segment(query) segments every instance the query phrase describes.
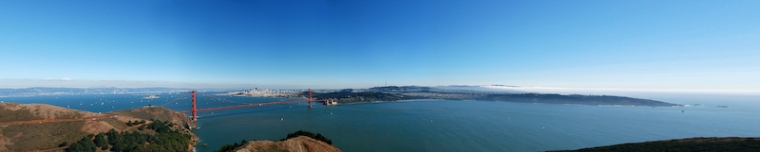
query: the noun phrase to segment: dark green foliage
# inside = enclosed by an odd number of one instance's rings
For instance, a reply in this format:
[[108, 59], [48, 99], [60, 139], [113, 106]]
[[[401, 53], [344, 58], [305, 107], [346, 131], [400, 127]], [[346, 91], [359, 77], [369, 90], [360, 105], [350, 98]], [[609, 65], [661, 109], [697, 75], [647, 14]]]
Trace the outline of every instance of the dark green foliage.
[[67, 145], [68, 145], [68, 143], [64, 141], [63, 143], [62, 141], [62, 143], [57, 146], [59, 147], [63, 147]]
[[142, 124], [146, 124], [146, 121], [144, 120], [142, 120], [138, 123]]
[[246, 140], [243, 140], [240, 144], [236, 143], [232, 144], [233, 145], [228, 144], [224, 145], [218, 150], [214, 151], [215, 152], [228, 152], [232, 151], [237, 148], [246, 144], [247, 143]]
[[112, 145], [116, 145], [116, 144], [121, 142], [122, 141], [122, 137], [121, 134], [120, 134], [113, 129], [109, 130], [110, 131], [105, 134], [108, 138], [109, 144]]
[[103, 133], [101, 133], [96, 136], [95, 137], [94, 142], [97, 147], [101, 147], [109, 145], [108, 144], [108, 140]]
[[[84, 138], [78, 142], [71, 145], [66, 151], [95, 151], [97, 147], [101, 147], [102, 150], [108, 150], [116, 152], [150, 151], [157, 152], [174, 152], [187, 151], [191, 136], [172, 129], [168, 127], [166, 122], [159, 121], [155, 121], [147, 125], [149, 129], [152, 129], [156, 131], [156, 135], [145, 134], [137, 132], [124, 132], [120, 133], [112, 129], [105, 133], [101, 133], [96, 136], [90, 136]], [[140, 122], [136, 121], [131, 124], [139, 124]], [[96, 137], [95, 138], [93, 143], [92, 137]]]
[[132, 126], [133, 125], [132, 121], [129, 121], [125, 124], [128, 126]]
[[86, 150], [82, 145], [77, 142], [73, 143], [69, 146], [69, 147], [64, 150], [67, 152], [73, 152], [82, 151], [86, 151]]
[[330, 140], [318, 133], [316, 134], [311, 132], [300, 130], [293, 133], [288, 134], [286, 138], [281, 139], [280, 141], [284, 141], [288, 139], [293, 138], [300, 136], [306, 136], [317, 140], [322, 141], [331, 145], [332, 143], [332, 141]]
[[92, 138], [88, 135], [87, 137], [84, 137], [75, 143], [72, 143], [66, 150], [66, 152], [92, 152], [96, 151], [96, 146], [91, 139]]
[[586, 152], [658, 152], [697, 151], [712, 151], [741, 152], [760, 151], [760, 138], [739, 138], [735, 137], [719, 138], [703, 138], [692, 138], [673, 140], [657, 141], [638, 143], [631, 143], [599, 147], [587, 148], [576, 150], [569, 150], [567, 151]]
[[155, 121], [147, 126], [148, 129], [151, 129], [156, 131], [157, 132], [161, 133], [165, 133], [171, 130], [169, 126], [169, 121], [165, 122], [158, 120], [159, 121]]

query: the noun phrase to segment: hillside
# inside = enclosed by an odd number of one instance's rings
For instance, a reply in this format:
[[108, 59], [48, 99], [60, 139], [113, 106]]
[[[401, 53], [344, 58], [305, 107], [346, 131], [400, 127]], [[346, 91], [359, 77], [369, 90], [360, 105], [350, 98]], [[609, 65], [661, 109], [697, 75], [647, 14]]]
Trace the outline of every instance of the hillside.
[[[347, 89], [331, 92], [314, 92], [313, 97], [318, 100], [326, 99], [327, 100], [334, 100], [340, 103], [357, 103], [383, 101], [393, 101], [419, 99], [465, 100], [498, 101], [528, 103], [559, 104], [589, 105], [598, 106], [650, 106], [655, 107], [662, 106], [669, 107], [682, 105], [653, 100], [618, 96], [600, 95], [570, 95], [554, 94], [532, 93], [516, 93], [494, 92], [443, 89], [427, 87], [409, 86], [389, 86], [385, 87], [375, 87], [361, 90]], [[307, 96], [308, 92], [303, 92], [300, 96]]]
[[331, 145], [321, 141], [316, 140], [312, 138], [304, 136], [297, 137], [278, 142], [268, 141], [251, 141], [245, 144], [234, 150], [236, 152], [340, 152], [341, 150]]
[[[42, 104], [20, 104], [7, 102], [5, 103], [0, 103], [0, 151], [11, 151], [48, 150], [59, 151], [66, 147], [59, 148], [60, 143], [74, 143], [86, 136], [94, 134], [105, 133], [112, 129], [117, 132], [136, 132], [150, 134], [155, 134], [154, 131], [138, 129], [147, 124], [153, 123], [150, 119], [173, 122], [177, 124], [187, 124], [184, 126], [195, 126], [195, 124], [181, 114], [166, 109], [155, 107], [140, 108], [126, 112], [120, 112], [99, 114]], [[185, 127], [176, 124], [173, 128], [191, 136], [194, 141], [188, 143], [194, 143], [198, 138]], [[144, 121], [147, 123], [137, 124], [128, 124], [128, 122], [138, 122]]]
[[700, 137], [696, 138], [691, 138], [671, 140], [656, 141], [637, 143], [630, 143], [615, 145], [580, 149], [576, 150], [550, 151], [551, 152], [662, 152], [694, 151], [709, 151], [742, 152], [753, 152], [760, 151], [760, 138], [742, 138], [736, 137], [714, 138], [707, 138]]
[[193, 121], [188, 117], [184, 114], [180, 113], [161, 107], [157, 107], [153, 106], [154, 107], [146, 107], [129, 110], [123, 110], [115, 111], [111, 112], [111, 113], [143, 119], [147, 120], [152, 119], [165, 121], [169, 121], [173, 123], [182, 125], [186, 128], [195, 128], [197, 127]]

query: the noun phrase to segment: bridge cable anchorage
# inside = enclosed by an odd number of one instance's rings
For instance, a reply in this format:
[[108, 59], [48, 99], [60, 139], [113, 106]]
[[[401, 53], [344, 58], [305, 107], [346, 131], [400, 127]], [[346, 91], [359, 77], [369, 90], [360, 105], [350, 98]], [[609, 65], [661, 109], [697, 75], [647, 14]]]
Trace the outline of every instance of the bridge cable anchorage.
[[174, 99], [174, 100], [168, 102], [160, 106], [161, 107], [163, 107], [174, 102], [179, 100], [180, 99], [189, 95], [191, 94], [186, 94], [184, 95], [179, 97]]

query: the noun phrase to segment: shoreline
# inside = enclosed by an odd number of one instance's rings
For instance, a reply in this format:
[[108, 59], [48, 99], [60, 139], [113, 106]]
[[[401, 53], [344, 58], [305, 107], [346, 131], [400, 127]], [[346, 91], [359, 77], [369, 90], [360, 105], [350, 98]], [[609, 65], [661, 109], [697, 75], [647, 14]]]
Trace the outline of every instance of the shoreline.
[[[339, 103], [339, 105], [344, 105], [365, 104], [381, 103], [398, 102], [407, 102], [428, 101], [471, 101], [492, 102], [505, 102], [512, 103], [533, 104], [554, 105], [578, 106], [584, 106], [605, 107], [644, 107], [659, 108], [657, 107], [664, 108], [669, 108], [686, 107], [682, 105], [680, 106], [652, 106], [630, 105], [601, 105], [579, 104], [564, 104], [542, 103], [529, 103], [523, 102], [501, 101], [479, 100], [464, 100], [442, 99], [405, 99], [407, 100], [387, 101], [379, 101], [361, 102], [343, 103]], [[334, 106], [336, 105], [331, 105]]]

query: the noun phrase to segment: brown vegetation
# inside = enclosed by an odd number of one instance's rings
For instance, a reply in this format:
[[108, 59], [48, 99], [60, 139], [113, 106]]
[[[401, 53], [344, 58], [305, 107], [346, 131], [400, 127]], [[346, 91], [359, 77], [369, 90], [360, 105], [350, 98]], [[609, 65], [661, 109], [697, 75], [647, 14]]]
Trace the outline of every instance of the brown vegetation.
[[341, 150], [331, 145], [321, 141], [317, 140], [304, 136], [298, 136], [300, 137], [293, 138], [283, 141], [279, 142], [267, 141], [252, 141], [242, 146], [235, 150], [237, 152], [340, 152]]
[[117, 112], [104, 114], [100, 115], [95, 113], [76, 110], [41, 104], [30, 104], [0, 103], [0, 151], [28, 151], [42, 149], [52, 149], [58, 147], [62, 142], [73, 143], [85, 136], [89, 134], [96, 134], [106, 132], [111, 129], [119, 131], [137, 131], [152, 134], [150, 130], [141, 131], [136, 128], [141, 125], [127, 126], [125, 122], [146, 120], [150, 123], [149, 119], [168, 121], [180, 124], [174, 127], [192, 135], [193, 143], [199, 139], [184, 126], [196, 127], [194, 122], [182, 114], [167, 109], [155, 107], [134, 109], [127, 112]]
[[185, 115], [181, 113], [175, 112], [165, 108], [161, 107], [157, 107], [146, 107], [129, 110], [114, 111], [113, 113], [121, 115], [134, 117], [136, 118], [148, 120], [148, 119], [152, 119], [165, 121], [169, 121], [176, 124], [183, 125], [187, 125], [190, 127], [196, 127], [195, 123], [189, 118]]

